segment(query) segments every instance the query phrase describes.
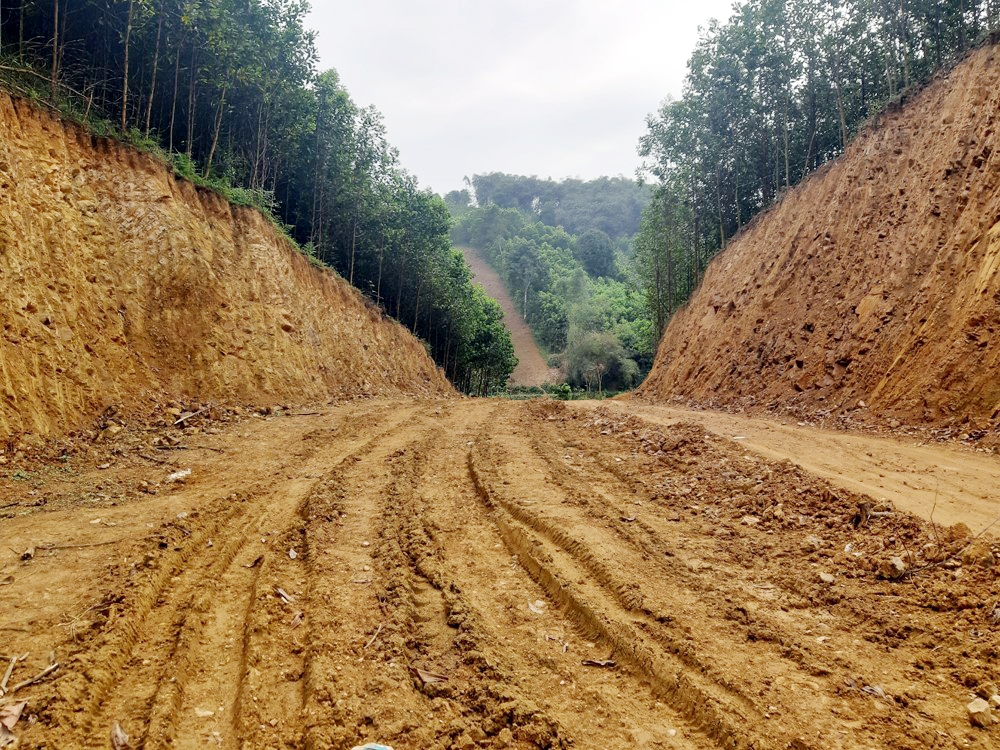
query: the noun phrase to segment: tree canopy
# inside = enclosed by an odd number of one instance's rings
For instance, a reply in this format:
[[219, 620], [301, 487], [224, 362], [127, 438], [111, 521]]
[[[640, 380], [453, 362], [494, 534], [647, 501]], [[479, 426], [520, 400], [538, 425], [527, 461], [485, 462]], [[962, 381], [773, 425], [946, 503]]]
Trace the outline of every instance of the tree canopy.
[[633, 236], [638, 230], [641, 213], [649, 201], [650, 190], [634, 180], [623, 177], [602, 177], [588, 181], [569, 179], [558, 182], [552, 180], [499, 173], [476, 174], [468, 182], [478, 206], [483, 207], [494, 204], [502, 208], [510, 208], [534, 215], [544, 224], [562, 227], [571, 234], [580, 234], [592, 229], [599, 230], [614, 239]]

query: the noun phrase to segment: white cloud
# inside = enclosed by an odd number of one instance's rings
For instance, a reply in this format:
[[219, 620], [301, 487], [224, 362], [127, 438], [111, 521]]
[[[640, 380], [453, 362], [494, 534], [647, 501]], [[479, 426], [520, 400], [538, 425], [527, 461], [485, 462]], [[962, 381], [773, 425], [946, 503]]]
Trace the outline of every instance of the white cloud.
[[400, 149], [403, 165], [425, 184], [441, 192], [461, 187], [462, 176], [491, 170], [554, 177], [632, 174], [637, 166], [636, 145], [646, 118], [667, 94], [680, 95], [688, 58], [697, 40], [697, 28], [713, 17], [726, 18], [732, 0], [711, 0], [689, 5], [643, 0], [518, 0], [477, 2], [450, 0], [366, 0], [359, 2], [315, 2], [310, 24], [317, 32], [322, 67], [335, 67], [357, 104], [374, 104], [384, 114], [390, 141]]

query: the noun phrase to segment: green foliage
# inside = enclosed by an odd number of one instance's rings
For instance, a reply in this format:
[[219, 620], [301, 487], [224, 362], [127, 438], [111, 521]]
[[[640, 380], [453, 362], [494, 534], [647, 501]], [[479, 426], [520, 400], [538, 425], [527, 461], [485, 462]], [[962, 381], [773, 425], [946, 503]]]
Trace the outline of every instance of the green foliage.
[[630, 388], [637, 384], [639, 376], [639, 370], [635, 361], [628, 357], [620, 341], [610, 332], [590, 331], [578, 337], [574, 337], [566, 351], [568, 382], [580, 385], [585, 384], [588, 391], [602, 392], [607, 389], [618, 390]]
[[612, 277], [616, 275], [615, 262], [615, 250], [611, 238], [604, 232], [598, 229], [589, 229], [577, 238], [575, 253], [576, 257], [592, 277]]
[[597, 229], [612, 237], [630, 237], [637, 231], [641, 213], [649, 199], [649, 190], [635, 181], [620, 177], [613, 178], [603, 177], [589, 181], [570, 179], [557, 183], [551, 180], [498, 173], [475, 175], [468, 182], [474, 190], [477, 206], [484, 207], [490, 205], [517, 210], [534, 216], [544, 224], [564, 227], [570, 234], [581, 234], [591, 229]]
[[[639, 376], [651, 366], [656, 340], [642, 292], [628, 274], [623, 278], [611, 278], [617, 249], [605, 233], [592, 229], [579, 238], [569, 235], [561, 228], [544, 225], [535, 215], [512, 208], [502, 208], [495, 204], [465, 210], [456, 218], [452, 231], [453, 241], [483, 249], [492, 265], [496, 268], [539, 343], [550, 352], [559, 352], [552, 358], [566, 369], [569, 385], [598, 392], [631, 388], [638, 382]], [[594, 279], [582, 261], [585, 257], [603, 274]]]
[[444, 200], [452, 216], [460, 216], [467, 212], [472, 206], [472, 197], [470, 193], [466, 188], [462, 190], [455, 190], [451, 191], [444, 196]]
[[[314, 34], [303, 26], [309, 6], [300, 0], [86, 0], [72, 4], [21, 3], [14, 7], [0, 2], [0, 77], [14, 93], [55, 109], [95, 135], [117, 139], [156, 156], [180, 177], [225, 196], [232, 204], [259, 208], [281, 234], [302, 245], [311, 263], [333, 269], [422, 338], [452, 381], [471, 392], [488, 393], [504, 383], [514, 365], [510, 339], [491, 303], [475, 294], [467, 267], [449, 244], [450, 215], [443, 201], [420, 187], [399, 165], [397, 152], [387, 141], [380, 113], [372, 107], [357, 107], [333, 70], [317, 74]], [[469, 205], [470, 195], [454, 199]]]
[[647, 121], [647, 131], [638, 145], [646, 174], [658, 180], [658, 188], [645, 213], [634, 249], [657, 330], [697, 285], [709, 259], [756, 215], [821, 164], [839, 155], [865, 123], [1000, 27], [1000, 6], [993, 0], [943, 0], [939, 2], [833, 2], [829, 0], [739, 0], [728, 23], [711, 22], [704, 30], [690, 60], [682, 99], [669, 99]]

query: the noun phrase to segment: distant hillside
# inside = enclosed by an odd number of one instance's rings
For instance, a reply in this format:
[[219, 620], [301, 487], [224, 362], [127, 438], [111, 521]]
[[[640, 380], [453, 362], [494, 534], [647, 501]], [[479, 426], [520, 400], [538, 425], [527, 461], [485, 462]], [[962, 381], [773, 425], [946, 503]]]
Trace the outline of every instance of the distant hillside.
[[94, 138], [82, 129], [0, 92], [0, 268], [0, 438], [19, 434], [54, 435], [87, 426], [111, 405], [125, 413], [147, 413], [161, 399], [182, 398], [264, 405], [376, 394], [442, 395], [454, 392], [418, 340], [396, 322], [387, 319], [341, 278], [311, 265], [257, 210], [232, 206], [216, 194], [177, 178], [155, 159], [112, 141]]
[[642, 212], [650, 201], [651, 189], [625, 177], [603, 177], [588, 181], [569, 179], [559, 182], [551, 180], [500, 173], [491, 173], [483, 175], [474, 175], [471, 182], [478, 206], [496, 205], [502, 208], [515, 208], [534, 215], [541, 221], [550, 226], [563, 228], [570, 234], [578, 235], [590, 230], [599, 230], [614, 238], [630, 237], [638, 231]]
[[794, 190], [713, 260], [697, 293], [668, 326], [651, 373], [638, 394], [654, 400], [685, 399], [727, 408], [791, 409], [808, 414], [946, 424], [968, 422], [970, 427], [996, 425], [1000, 409], [1000, 190], [1000, 48], [981, 49], [915, 97], [903, 110], [884, 115], [879, 125], [858, 138], [841, 157]]

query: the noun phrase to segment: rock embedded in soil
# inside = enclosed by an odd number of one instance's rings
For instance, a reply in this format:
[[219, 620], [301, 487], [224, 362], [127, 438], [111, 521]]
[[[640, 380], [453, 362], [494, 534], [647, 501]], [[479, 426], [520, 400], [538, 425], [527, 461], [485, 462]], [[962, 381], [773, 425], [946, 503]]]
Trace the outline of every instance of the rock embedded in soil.
[[960, 558], [963, 564], [968, 565], [977, 565], [986, 568], [992, 567], [996, 562], [991, 546], [985, 541], [980, 539], [971, 542], [960, 554]]
[[879, 568], [880, 573], [882, 577], [891, 580], [896, 580], [900, 578], [906, 573], [907, 568], [906, 564], [900, 556], [893, 556], [882, 561]]
[[989, 703], [981, 698], [977, 698], [971, 702], [967, 706], [970, 722], [975, 726], [982, 728], [989, 728], [994, 722], [994, 720]]

